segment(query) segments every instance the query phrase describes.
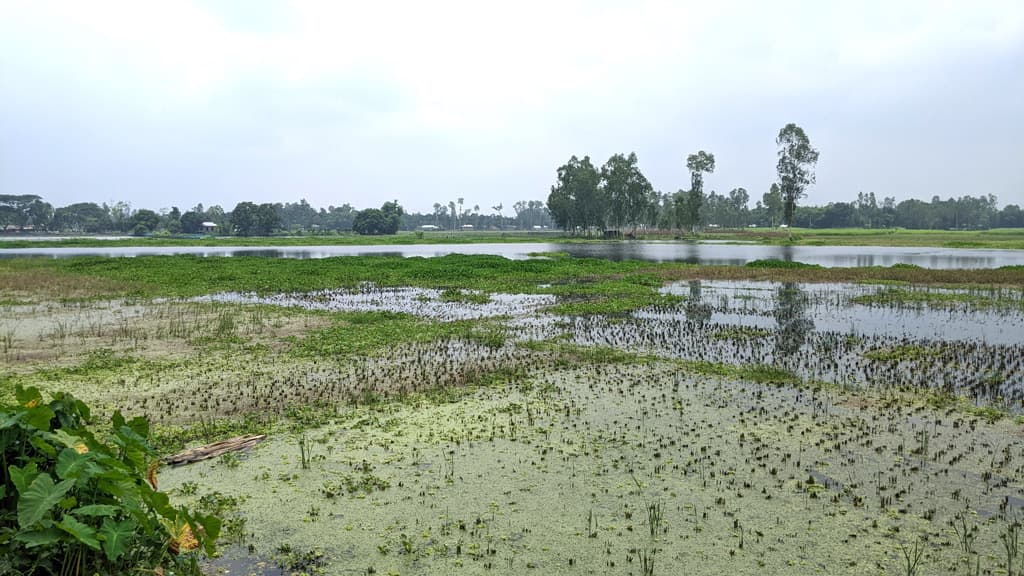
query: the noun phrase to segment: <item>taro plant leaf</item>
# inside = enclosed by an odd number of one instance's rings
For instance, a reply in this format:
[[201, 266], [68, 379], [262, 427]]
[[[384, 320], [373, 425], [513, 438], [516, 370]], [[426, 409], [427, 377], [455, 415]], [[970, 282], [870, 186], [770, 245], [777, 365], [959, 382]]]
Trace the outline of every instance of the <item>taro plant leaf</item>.
[[25, 544], [27, 549], [39, 546], [45, 546], [54, 544], [60, 540], [62, 536], [62, 532], [56, 527], [51, 527], [46, 529], [19, 533], [15, 536], [15, 540], [19, 541]]
[[128, 550], [129, 544], [135, 532], [136, 524], [133, 520], [114, 521], [109, 518], [105, 518], [99, 532], [100, 537], [103, 541], [102, 545], [107, 557], [112, 563]]
[[28, 425], [41, 430], [49, 430], [51, 420], [55, 417], [55, 412], [48, 406], [43, 405], [30, 408], [26, 411], [25, 421]]
[[154, 490], [147, 484], [140, 486], [143, 496], [144, 501], [148, 503], [151, 508], [161, 516], [168, 519], [172, 519], [176, 516], [177, 512], [169, 503], [169, 497], [165, 493]]
[[13, 414], [9, 414], [5, 412], [0, 412], [0, 429], [4, 429], [12, 427], [24, 416], [24, 412], [18, 412]]
[[111, 517], [116, 516], [120, 509], [119, 506], [103, 504], [93, 504], [89, 505], [83, 506], [71, 511], [77, 516], [100, 516]]
[[23, 494], [27, 488], [39, 474], [36, 462], [31, 462], [22, 468], [12, 465], [8, 467], [8, 473], [19, 494]]
[[92, 457], [88, 453], [80, 454], [74, 448], [66, 448], [60, 452], [57, 460], [56, 471], [60, 478], [76, 480], [81, 484], [88, 480], [91, 476], [100, 470], [92, 461]]
[[125, 479], [117, 479], [115, 480], [101, 480], [98, 484], [99, 490], [118, 499], [121, 507], [134, 517], [145, 526], [148, 519], [148, 512], [142, 508], [142, 504], [136, 484], [129, 480]]
[[74, 485], [73, 481], [65, 480], [55, 484], [49, 474], [41, 472], [31, 483], [24, 492], [21, 492], [17, 507], [19, 524], [23, 529], [31, 527], [38, 523], [64, 496]]
[[15, 394], [17, 402], [21, 405], [27, 407], [40, 404], [42, 401], [42, 396], [40, 391], [34, 387], [25, 388], [20, 385], [17, 385]]
[[65, 516], [57, 525], [58, 527], [74, 537], [80, 542], [96, 550], [100, 550], [100, 544], [96, 536], [97, 532], [96, 529], [83, 523], [72, 516]]
[[51, 433], [45, 435], [48, 439], [53, 440], [67, 447], [72, 448], [84, 442], [80, 437], [73, 435], [62, 429], [56, 429]]
[[143, 439], [148, 437], [150, 432], [149, 422], [143, 417], [137, 416], [126, 423], [128, 427]]
[[[145, 467], [146, 454], [149, 452], [149, 445], [145, 436], [139, 434], [136, 430], [132, 428], [131, 424], [138, 424], [134, 418], [130, 424], [125, 424], [123, 417], [119, 412], [114, 415], [113, 420], [115, 436], [114, 441], [122, 450], [122, 454], [130, 463], [139, 468]], [[148, 430], [148, 424], [144, 427]]]
[[28, 440], [35, 448], [50, 458], [55, 458], [57, 454], [56, 448], [47, 442], [40, 436], [33, 436]]
[[192, 526], [194, 534], [202, 545], [207, 555], [211, 556], [215, 553], [216, 541], [219, 536], [222, 522], [220, 518], [212, 515], [205, 515], [196, 513], [190, 516], [186, 516], [188, 523]]

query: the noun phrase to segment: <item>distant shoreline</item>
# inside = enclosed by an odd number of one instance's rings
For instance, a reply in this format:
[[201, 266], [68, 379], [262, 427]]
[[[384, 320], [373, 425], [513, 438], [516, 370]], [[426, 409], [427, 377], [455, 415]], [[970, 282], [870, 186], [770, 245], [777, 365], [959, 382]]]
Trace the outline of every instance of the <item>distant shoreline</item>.
[[[190, 237], [156, 236], [141, 237], [123, 236], [74, 236], [68, 235], [0, 236], [0, 252], [4, 249], [39, 247], [43, 242], [48, 247], [173, 247], [177, 246], [222, 247], [378, 245], [456, 244], [542, 242], [559, 243], [582, 242], [628, 242], [632, 240], [607, 240], [594, 236], [571, 236], [558, 231], [480, 231], [466, 232], [456, 231], [422, 232], [402, 231], [395, 235], [365, 236], [349, 233], [337, 234], [254, 237], [224, 236]], [[789, 230], [767, 229], [715, 230], [694, 236], [679, 236], [673, 232], [661, 231], [646, 234], [640, 230], [636, 235], [637, 241], [701, 242], [705, 241], [804, 246], [869, 246], [1012, 249], [1024, 249], [1024, 229], [997, 229], [977, 231], [948, 231], [892, 229], [795, 229]]]

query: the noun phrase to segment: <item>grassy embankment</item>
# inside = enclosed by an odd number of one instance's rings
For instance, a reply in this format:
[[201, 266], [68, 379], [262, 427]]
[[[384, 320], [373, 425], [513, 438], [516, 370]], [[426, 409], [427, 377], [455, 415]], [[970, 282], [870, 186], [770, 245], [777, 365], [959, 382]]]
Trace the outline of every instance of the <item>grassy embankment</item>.
[[744, 241], [777, 245], [820, 246], [867, 246], [999, 249], [1024, 249], [1024, 229], [997, 229], [977, 231], [957, 231], [890, 229], [884, 230], [851, 228], [833, 229], [817, 229], [793, 228], [788, 230], [770, 229], [753, 229], [705, 233], [701, 238], [729, 241]]

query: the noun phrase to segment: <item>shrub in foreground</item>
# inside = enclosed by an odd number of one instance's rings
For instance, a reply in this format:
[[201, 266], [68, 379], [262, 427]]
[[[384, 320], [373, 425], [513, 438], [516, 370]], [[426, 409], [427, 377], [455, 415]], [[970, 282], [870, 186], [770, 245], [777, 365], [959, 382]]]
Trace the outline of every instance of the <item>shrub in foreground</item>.
[[173, 573], [199, 573], [196, 556], [190, 551], [202, 548], [210, 555], [221, 526], [219, 519], [170, 505], [167, 495], [157, 490], [156, 472], [158, 461], [149, 443], [149, 424], [140, 416], [127, 421], [119, 412], [114, 414], [109, 430], [89, 429], [90, 410], [84, 403], [68, 394], [58, 393], [46, 404], [37, 388], [17, 388], [17, 406], [0, 406], [0, 573], [27, 574], [119, 574], [168, 570]]

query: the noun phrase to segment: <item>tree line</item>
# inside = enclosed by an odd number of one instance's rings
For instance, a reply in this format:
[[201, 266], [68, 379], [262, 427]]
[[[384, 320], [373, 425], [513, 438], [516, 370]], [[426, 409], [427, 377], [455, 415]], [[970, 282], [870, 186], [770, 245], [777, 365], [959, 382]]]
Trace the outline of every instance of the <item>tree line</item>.
[[1024, 227], [1024, 213], [1017, 204], [1006, 205], [1000, 210], [994, 195], [942, 199], [935, 195], [930, 202], [914, 199], [897, 202], [893, 196], [878, 200], [873, 192], [861, 193], [851, 202], [831, 202], [822, 206], [801, 206], [808, 186], [815, 182], [814, 169], [819, 156], [803, 129], [794, 124], [787, 124], [778, 134], [777, 180], [751, 205], [752, 196], [745, 187], [737, 187], [724, 194], [704, 191], [704, 176], [715, 171], [714, 154], [701, 150], [689, 155], [684, 163], [690, 179], [689, 187], [672, 193], [656, 192], [639, 168], [635, 153], [614, 155], [598, 169], [588, 156], [574, 156], [556, 170], [556, 183], [550, 189], [547, 206], [557, 226], [572, 234], [589, 234], [606, 230], [633, 231], [640, 229], [674, 230], [694, 232], [703, 228], [733, 228], [791, 226], [814, 228], [835, 228], [844, 227], [972, 230], [1000, 227]]
[[167, 210], [135, 209], [127, 202], [100, 203], [81, 202], [55, 208], [38, 195], [0, 195], [0, 233], [57, 232], [80, 234], [132, 234], [141, 236], [150, 234], [189, 235], [208, 234], [250, 236], [264, 236], [281, 233], [322, 234], [353, 231], [362, 234], [394, 234], [399, 230], [434, 229], [451, 230], [468, 228], [497, 230], [545, 228], [554, 225], [542, 201], [520, 201], [513, 204], [512, 214], [505, 214], [503, 205], [491, 206], [491, 214], [481, 211], [479, 206], [465, 207], [463, 198], [446, 204], [436, 203], [432, 213], [408, 213], [395, 201], [385, 203], [379, 208], [355, 209], [349, 203], [317, 209], [304, 199], [293, 203], [267, 203], [239, 202], [230, 212], [218, 205], [206, 207], [201, 203], [183, 212], [176, 206]]
[[[586, 155], [581, 159], [575, 156], [557, 170], [556, 184], [551, 187], [547, 205], [558, 225], [568, 232], [590, 234], [593, 230], [653, 228], [681, 229], [695, 232], [705, 224], [720, 226], [707, 220], [711, 210], [723, 207], [734, 212], [733, 223], [738, 224], [748, 207], [749, 195], [744, 188], [735, 188], [724, 203], [713, 197], [715, 205], [709, 207], [708, 196], [704, 192], [704, 175], [714, 172], [716, 164], [714, 154], [700, 150], [687, 157], [685, 164], [690, 176], [690, 188], [670, 194], [657, 192], [639, 169], [636, 154], [615, 154], [598, 169]], [[777, 168], [778, 182], [774, 184], [765, 199], [787, 227], [793, 223], [798, 201], [805, 196], [806, 187], [815, 181], [814, 169], [819, 155], [802, 128], [790, 122], [779, 131], [776, 142], [779, 147]]]

